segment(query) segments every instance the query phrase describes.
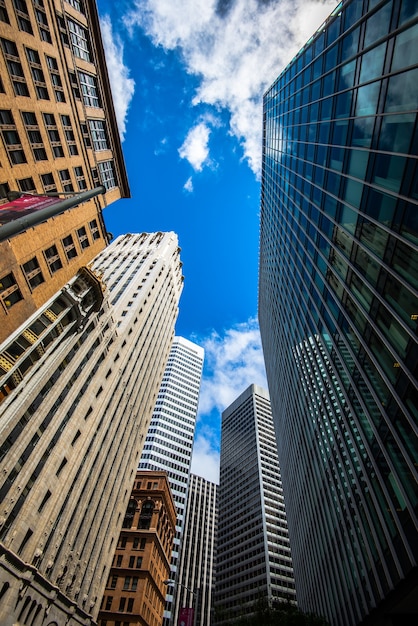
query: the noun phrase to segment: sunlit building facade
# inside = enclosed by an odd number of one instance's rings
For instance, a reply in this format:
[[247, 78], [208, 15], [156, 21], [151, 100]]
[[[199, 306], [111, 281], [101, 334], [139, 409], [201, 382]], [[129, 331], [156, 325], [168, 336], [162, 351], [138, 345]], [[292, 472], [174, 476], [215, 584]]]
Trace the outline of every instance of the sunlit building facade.
[[182, 608], [193, 608], [194, 626], [209, 626], [213, 625], [216, 563], [217, 515], [217, 484], [191, 473], [184, 526], [184, 530], [177, 576], [178, 586], [173, 623], [177, 626]]
[[170, 563], [176, 524], [176, 513], [166, 472], [144, 472], [137, 473], [113, 559], [104, 595], [102, 599], [98, 622], [99, 626], [162, 626], [166, 592], [165, 582], [170, 574]]
[[[203, 348], [182, 337], [175, 337], [171, 349], [142, 453], [139, 466], [139, 470], [163, 470], [167, 471], [177, 513], [177, 522], [171, 564], [170, 578], [177, 582], [177, 570], [182, 539], [189, 486], [192, 451], [196, 421], [204, 356]], [[176, 626], [173, 615], [174, 600], [178, 589], [176, 583], [168, 588], [164, 625]]]
[[259, 319], [276, 430], [299, 608], [325, 615], [333, 626], [413, 623], [418, 612], [416, 446], [418, 355], [417, 332], [418, 310], [418, 167], [417, 156], [418, 4], [407, 0], [347, 0], [339, 5], [264, 95], [264, 132], [261, 213]]
[[267, 391], [256, 385], [250, 385], [222, 414], [218, 526], [215, 609], [214, 623], [218, 626], [235, 623], [239, 617], [250, 615], [255, 611], [257, 602], [261, 599], [270, 604], [275, 601], [295, 604], [295, 589], [289, 540], [277, 449], [269, 396]]
[[54, 624], [90, 624], [96, 620], [120, 530], [125, 516], [138, 463], [172, 342], [183, 280], [177, 236], [173, 232], [132, 234], [119, 237], [97, 256], [89, 268], [85, 268], [0, 346], [0, 450], [2, 465], [0, 484], [0, 623], [5, 626], [20, 623], [30, 626], [47, 619]]
[[0, 243], [0, 342], [15, 330], [74, 276], [79, 268], [89, 263], [110, 241], [103, 219], [102, 209], [121, 198], [129, 197], [130, 193], [107, 69], [97, 9], [95, 0], [3, 0], [0, 4], [0, 210], [7, 201], [7, 194], [14, 191], [39, 195], [54, 192], [76, 194], [104, 185], [105, 193]]

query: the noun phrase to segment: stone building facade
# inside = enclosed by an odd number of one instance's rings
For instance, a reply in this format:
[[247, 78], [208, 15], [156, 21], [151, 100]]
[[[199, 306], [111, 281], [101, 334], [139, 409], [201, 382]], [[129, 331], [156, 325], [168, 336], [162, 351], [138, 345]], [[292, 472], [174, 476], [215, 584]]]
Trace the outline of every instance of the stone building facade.
[[[90, 624], [96, 619], [120, 529], [125, 515], [138, 463], [172, 342], [183, 281], [177, 236], [172, 232], [120, 236], [98, 256], [89, 268], [85, 268], [0, 346], [0, 457], [1, 461], [0, 496], [0, 624], [8, 626], [19, 621], [31, 626], [40, 623]], [[33, 606], [31, 619], [25, 614]], [[62, 606], [66, 607], [67, 614], [62, 616]]]

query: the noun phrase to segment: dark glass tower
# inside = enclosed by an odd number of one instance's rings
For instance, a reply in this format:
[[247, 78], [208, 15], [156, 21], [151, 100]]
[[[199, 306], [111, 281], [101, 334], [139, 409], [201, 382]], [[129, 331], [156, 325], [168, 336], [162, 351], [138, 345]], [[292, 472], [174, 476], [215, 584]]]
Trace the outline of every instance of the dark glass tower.
[[221, 439], [219, 501], [216, 571], [215, 622], [217, 626], [235, 625], [242, 616], [252, 617], [260, 600], [270, 603], [285, 602], [295, 606], [295, 589], [285, 509], [272, 415], [268, 392], [257, 385], [250, 385], [222, 414], [222, 432]]
[[417, 383], [418, 257], [418, 168], [417, 164], [418, 42], [418, 3], [414, 0], [348, 0], [340, 5], [271, 86], [264, 98], [264, 136], [261, 217], [259, 316], [282, 472], [299, 608], [324, 614], [334, 626], [350, 626], [361, 623], [409, 624], [417, 610], [417, 485], [416, 481], [418, 397]]

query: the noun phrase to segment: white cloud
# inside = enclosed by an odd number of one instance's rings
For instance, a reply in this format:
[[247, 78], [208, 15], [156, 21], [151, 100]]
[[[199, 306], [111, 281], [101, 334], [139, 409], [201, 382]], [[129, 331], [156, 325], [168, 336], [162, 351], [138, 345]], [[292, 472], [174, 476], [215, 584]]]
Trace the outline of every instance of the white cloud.
[[125, 18], [125, 23], [132, 33], [136, 26], [142, 27], [155, 44], [171, 50], [176, 49], [181, 53], [187, 72], [200, 78], [200, 84], [191, 104], [205, 103], [230, 112], [230, 132], [240, 140], [245, 158], [254, 172], [259, 176], [261, 165], [262, 108], [262, 94], [336, 5], [336, 0], [234, 0], [228, 1], [214, 0], [135, 0], [135, 8]]
[[185, 184], [184, 183], [184, 188], [187, 192], [192, 193], [194, 189], [193, 186], [193, 182], [192, 177], [189, 177]]
[[205, 350], [205, 366], [202, 382], [199, 406], [199, 415], [208, 415], [215, 409], [220, 413], [230, 404], [251, 384], [257, 384], [267, 389], [266, 377], [260, 335], [257, 320], [251, 319], [246, 322], [238, 324], [231, 328], [224, 331], [222, 335], [215, 331], [208, 337], [199, 341]]
[[257, 320], [252, 318], [247, 321], [236, 325], [219, 333], [214, 331], [206, 338], [191, 338], [205, 349], [205, 360], [199, 404], [197, 436], [194, 445], [192, 461], [192, 472], [214, 482], [218, 482], [219, 470], [219, 458], [221, 413], [251, 384], [256, 384], [267, 389], [267, 384], [261, 342]]
[[113, 34], [111, 21], [109, 16], [104, 16], [100, 21], [106, 59], [116, 116], [121, 139], [123, 141], [126, 130], [127, 115], [130, 103], [133, 97], [135, 89], [135, 83], [133, 79], [129, 77], [129, 69], [123, 64], [123, 45], [120, 38]]
[[191, 469], [192, 473], [201, 476], [210, 481], [219, 484], [219, 452], [211, 446], [211, 442], [201, 433], [195, 440], [193, 450]]
[[209, 155], [209, 150], [208, 145], [210, 133], [211, 132], [209, 127], [206, 123], [202, 121], [192, 128], [189, 131], [183, 144], [178, 151], [181, 158], [188, 160], [195, 171], [201, 171], [205, 162], [207, 162]]

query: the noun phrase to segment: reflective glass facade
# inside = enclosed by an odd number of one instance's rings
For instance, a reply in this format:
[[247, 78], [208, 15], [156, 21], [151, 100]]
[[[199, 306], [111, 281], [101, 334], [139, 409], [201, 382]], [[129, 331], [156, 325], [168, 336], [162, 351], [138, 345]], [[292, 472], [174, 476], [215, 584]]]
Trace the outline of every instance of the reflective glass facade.
[[417, 497], [416, 482], [418, 395], [417, 385], [418, 255], [418, 219], [417, 114], [418, 92], [418, 3], [414, 0], [358, 0], [342, 2], [265, 94], [260, 256], [259, 316], [282, 471], [299, 607], [323, 614], [336, 626], [359, 624], [365, 617], [404, 610], [407, 594], [417, 583]]

